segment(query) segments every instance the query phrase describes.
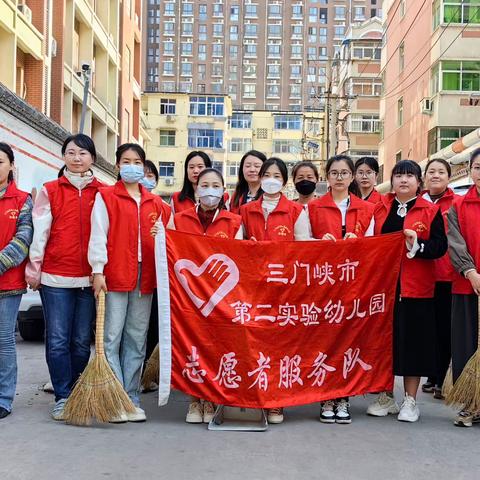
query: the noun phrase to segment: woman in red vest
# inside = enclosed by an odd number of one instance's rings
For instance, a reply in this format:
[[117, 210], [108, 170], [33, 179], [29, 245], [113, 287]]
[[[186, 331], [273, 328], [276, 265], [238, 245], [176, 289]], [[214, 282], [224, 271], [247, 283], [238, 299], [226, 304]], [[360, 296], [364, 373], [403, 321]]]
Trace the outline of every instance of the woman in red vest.
[[[396, 297], [394, 311], [393, 344], [394, 374], [404, 377], [405, 396], [397, 420], [414, 423], [419, 417], [419, 409], [415, 401], [421, 377], [435, 375], [435, 348], [430, 338], [435, 329], [434, 291], [435, 287], [435, 260], [443, 256], [447, 250], [447, 242], [442, 214], [438, 206], [424, 199], [420, 194], [422, 182], [420, 166], [412, 160], [404, 160], [397, 163], [392, 171], [391, 182], [393, 193], [384, 196], [381, 201], [375, 205], [375, 234], [384, 234], [403, 231], [408, 252], [402, 258], [399, 288]], [[368, 407], [367, 413], [374, 416], [384, 416], [398, 412], [398, 407], [391, 393], [383, 392], [372, 405]]]
[[[259, 173], [261, 181], [261, 194], [258, 199], [242, 206], [240, 211], [245, 231], [245, 238], [260, 241], [267, 240], [282, 241], [305, 240], [311, 239], [311, 232], [307, 213], [300, 204], [289, 200], [281, 193], [288, 180], [288, 171], [284, 162], [280, 158], [272, 157], [264, 162]], [[274, 408], [268, 410], [268, 422], [275, 424], [283, 423], [284, 417], [283, 408]]]
[[[188, 233], [211, 236], [220, 238], [243, 239], [243, 230], [240, 216], [226, 210], [224, 203], [224, 179], [218, 171], [212, 168], [206, 168], [199, 174], [198, 179], [197, 195], [199, 199], [199, 204], [192, 208], [178, 213], [170, 220], [168, 228]], [[214, 406], [211, 402], [192, 397], [186, 416], [186, 423], [209, 423], [214, 415]]]
[[355, 164], [355, 180], [358, 186], [360, 197], [364, 200], [374, 204], [380, 201], [382, 196], [375, 188], [379, 171], [379, 166], [377, 160], [372, 157], [360, 157]]
[[29, 247], [31, 243], [33, 234], [32, 215], [32, 201], [29, 194], [18, 189], [13, 178], [14, 156], [12, 149], [8, 144], [0, 142], [0, 277], [0, 420], [6, 417], [11, 413], [13, 400], [15, 395], [17, 375], [17, 366], [15, 340], [16, 321], [22, 295], [26, 292], [25, 267]]
[[311, 237], [308, 217], [301, 205], [289, 200], [281, 193], [288, 180], [288, 171], [284, 162], [280, 158], [272, 157], [263, 163], [259, 174], [261, 181], [261, 194], [258, 199], [242, 206], [240, 210], [245, 231], [246, 238], [259, 241], [266, 240], [288, 241], [299, 240], [309, 240]]
[[[354, 180], [354, 164], [350, 157], [342, 154], [329, 159], [326, 166], [326, 173], [329, 187], [329, 191], [322, 197], [309, 203], [308, 207], [313, 236], [317, 239], [335, 241], [344, 239], [368, 236], [373, 235], [373, 206], [361, 200], [355, 195], [351, 194], [350, 189]], [[320, 422], [325, 423], [350, 424], [351, 420], [349, 398], [345, 397], [326, 401], [321, 403]]]
[[193, 207], [196, 205], [196, 191], [198, 179], [198, 176], [203, 169], [212, 167], [212, 162], [208, 155], [202, 151], [192, 151], [186, 156], [184, 167], [184, 179], [181, 191], [174, 193], [171, 199], [171, 207], [174, 214]]
[[[422, 390], [427, 393], [433, 393], [434, 398], [443, 399], [441, 391], [445, 376], [449, 366], [451, 355], [451, 311], [452, 297], [451, 293], [454, 270], [447, 252], [442, 258], [435, 260], [435, 269], [436, 277], [434, 301], [435, 307], [436, 331], [432, 333], [432, 340], [436, 347], [436, 375], [429, 378], [422, 386]], [[425, 182], [427, 191], [423, 193], [423, 198], [439, 206], [443, 217], [446, 230], [447, 230], [447, 214], [456, 196], [448, 186], [451, 175], [451, 168], [449, 163], [442, 159], [430, 159], [425, 168]]]
[[74, 383], [89, 361], [92, 326], [95, 314], [95, 304], [91, 283], [91, 269], [86, 258], [91, 225], [90, 216], [95, 196], [101, 184], [95, 178], [91, 169], [96, 157], [95, 145], [90, 137], [82, 134], [77, 134], [66, 139], [61, 150], [65, 164], [64, 174], [56, 180], [46, 183], [38, 194], [33, 211], [34, 234], [30, 252], [30, 261], [26, 269], [26, 279], [33, 289], [40, 288], [46, 327], [46, 358], [55, 395], [55, 405], [51, 416], [56, 420], [63, 420], [63, 409]]
[[301, 161], [296, 163], [292, 170], [292, 180], [296, 190], [299, 195], [298, 199], [296, 201], [300, 204], [308, 211], [308, 205], [315, 197], [315, 192], [316, 186], [319, 180], [319, 175], [317, 167], [312, 162], [306, 161]]
[[112, 420], [113, 423], [132, 422], [141, 422], [146, 420], [145, 412], [140, 407], [139, 394], [141, 369], [145, 358], [146, 338], [150, 315], [153, 291], [156, 285], [154, 254], [154, 241], [151, 230], [157, 221], [168, 222], [169, 209], [159, 197], [149, 192], [138, 183], [144, 177], [145, 159], [145, 152], [138, 144], [128, 143], [120, 146], [116, 152], [116, 165], [120, 172], [119, 179], [115, 185], [99, 189], [92, 212], [92, 229], [88, 250], [88, 258], [94, 277], [93, 285], [96, 296], [102, 290], [109, 293], [106, 297], [105, 328], [105, 351], [107, 359], [115, 374], [136, 407], [136, 413], [123, 414]]
[[[449, 253], [455, 272], [452, 288], [452, 365], [453, 381], [457, 380], [469, 359], [477, 349], [478, 341], [478, 305], [480, 293], [480, 163], [480, 147], [472, 152], [470, 163], [470, 174], [474, 184], [463, 197], [457, 197], [448, 213], [448, 231]], [[460, 411], [454, 424], [461, 427], [471, 427], [473, 423], [480, 422], [480, 412]]]
[[251, 150], [245, 153], [240, 162], [238, 176], [238, 181], [230, 203], [230, 211], [239, 215], [241, 206], [255, 199], [260, 188], [260, 180], [259, 173], [262, 166], [266, 160], [266, 156], [261, 152], [255, 150]]

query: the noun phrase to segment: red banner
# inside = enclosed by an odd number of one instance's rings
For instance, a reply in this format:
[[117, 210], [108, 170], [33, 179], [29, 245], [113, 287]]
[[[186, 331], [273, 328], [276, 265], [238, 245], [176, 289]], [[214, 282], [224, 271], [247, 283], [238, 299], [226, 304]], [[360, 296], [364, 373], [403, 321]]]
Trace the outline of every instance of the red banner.
[[[166, 234], [161, 231], [157, 243], [157, 267], [159, 287], [160, 334], [160, 405], [166, 402], [170, 387], [219, 404], [246, 407], [283, 407], [392, 389], [392, 323], [394, 299], [404, 242], [402, 234], [334, 242], [322, 241], [280, 243], [227, 240], [168, 231], [166, 241], [168, 262], [161, 244]], [[169, 293], [166, 278], [168, 273]]]

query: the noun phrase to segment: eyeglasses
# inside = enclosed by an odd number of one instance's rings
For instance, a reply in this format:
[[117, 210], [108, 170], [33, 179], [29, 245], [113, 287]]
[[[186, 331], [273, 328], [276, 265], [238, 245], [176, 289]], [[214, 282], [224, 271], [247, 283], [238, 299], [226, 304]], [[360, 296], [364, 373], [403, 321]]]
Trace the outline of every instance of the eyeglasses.
[[329, 176], [336, 179], [337, 178], [347, 178], [352, 175], [352, 172], [348, 170], [344, 170], [340, 171], [333, 170], [329, 172], [328, 171], [328, 176]]
[[358, 171], [356, 172], [356, 176], [362, 178], [367, 177], [365, 178], [371, 177], [375, 175], [375, 172], [371, 170], [367, 170], [369, 171]]

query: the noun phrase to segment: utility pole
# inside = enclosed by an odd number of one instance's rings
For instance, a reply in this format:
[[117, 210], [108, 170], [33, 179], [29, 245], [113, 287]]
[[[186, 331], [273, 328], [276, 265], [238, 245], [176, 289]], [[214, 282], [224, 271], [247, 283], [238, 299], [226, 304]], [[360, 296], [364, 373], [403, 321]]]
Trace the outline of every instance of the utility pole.
[[82, 63], [82, 74], [84, 81], [84, 86], [82, 106], [81, 118], [80, 122], [79, 133], [83, 133], [84, 132], [86, 112], [88, 99], [88, 93], [90, 84], [91, 66], [87, 63]]

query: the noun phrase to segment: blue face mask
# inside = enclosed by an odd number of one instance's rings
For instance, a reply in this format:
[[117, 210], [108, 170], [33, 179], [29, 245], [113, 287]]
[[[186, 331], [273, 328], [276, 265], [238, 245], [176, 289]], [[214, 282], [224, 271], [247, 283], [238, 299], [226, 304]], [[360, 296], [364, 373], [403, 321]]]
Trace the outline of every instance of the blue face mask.
[[140, 181], [144, 176], [144, 165], [132, 165], [128, 164], [120, 166], [120, 175], [123, 181], [127, 183], [135, 183]]
[[155, 188], [156, 184], [156, 182], [154, 179], [150, 179], [146, 177], [144, 177], [139, 181], [139, 185], [140, 184], [149, 191], [151, 191]]

